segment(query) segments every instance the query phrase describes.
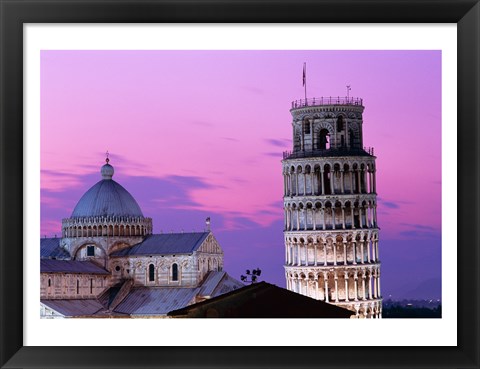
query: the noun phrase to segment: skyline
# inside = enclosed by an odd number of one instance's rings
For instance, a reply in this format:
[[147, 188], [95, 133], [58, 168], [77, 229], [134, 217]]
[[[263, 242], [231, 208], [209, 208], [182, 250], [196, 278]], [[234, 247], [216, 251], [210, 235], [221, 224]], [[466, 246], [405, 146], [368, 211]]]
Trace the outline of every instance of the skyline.
[[346, 96], [346, 85], [351, 85], [350, 96], [364, 98], [364, 144], [375, 148], [377, 163], [378, 220], [380, 228], [380, 258], [382, 262], [382, 290], [385, 298], [407, 292], [422, 283], [430, 283], [440, 290], [441, 264], [441, 51], [41, 51], [41, 236], [61, 234], [61, 219], [68, 217], [83, 193], [101, 179], [99, 171], [108, 149], [115, 172], [114, 179], [127, 189], [138, 202], [145, 216], [153, 218], [154, 233], [202, 230], [206, 217], [212, 218], [212, 230], [225, 252], [225, 270], [237, 280], [246, 269], [262, 268], [261, 279], [285, 287], [282, 207], [283, 183], [281, 167], [282, 152], [292, 148], [290, 102], [303, 98], [302, 65], [307, 62], [307, 97]]

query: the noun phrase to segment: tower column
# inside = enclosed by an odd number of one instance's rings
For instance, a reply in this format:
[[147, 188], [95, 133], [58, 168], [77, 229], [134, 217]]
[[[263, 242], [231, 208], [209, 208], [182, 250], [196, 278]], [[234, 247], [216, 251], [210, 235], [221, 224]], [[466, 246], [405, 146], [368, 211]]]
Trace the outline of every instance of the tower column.
[[344, 261], [344, 265], [347, 265], [347, 243], [344, 239], [343, 243]]
[[314, 245], [314, 266], [317, 266], [317, 243], [315, 240]]
[[318, 294], [319, 290], [318, 275], [315, 275], [315, 299], [317, 300], [319, 299]]
[[378, 239], [374, 239], [375, 248], [376, 252], [376, 260], [379, 261], [380, 259], [379, 260], [378, 247]]
[[342, 213], [342, 228], [345, 229], [346, 227], [345, 211], [345, 207], [343, 206], [341, 207]]
[[367, 239], [365, 241], [367, 249], [367, 257], [368, 263], [371, 263], [372, 262], [371, 258], [370, 249], [370, 241], [367, 235]]
[[324, 179], [324, 175], [323, 164], [322, 167], [320, 169], [321, 185], [322, 188], [321, 193], [323, 195], [325, 195], [325, 190]]
[[330, 186], [331, 190], [330, 192], [332, 195], [335, 194], [334, 183], [334, 172], [333, 168], [330, 168]]
[[341, 193], [343, 194], [345, 193], [344, 188], [344, 173], [343, 169], [340, 170], [341, 178]]
[[362, 271], [362, 288], [363, 294], [362, 299], [365, 300], [366, 300], [366, 290], [365, 286], [366, 282], [366, 278], [365, 271]]
[[336, 272], [334, 272], [334, 276], [335, 292], [335, 302], [339, 302], [338, 293], [338, 277]]
[[303, 194], [305, 197], [306, 193], [306, 181], [307, 177], [305, 172], [303, 172]]
[[333, 242], [333, 249], [334, 263], [335, 267], [337, 264], [337, 259], [336, 246], [336, 242]]
[[[354, 193], [353, 180], [354, 175], [353, 168], [350, 166], [349, 169], [350, 185], [350, 194], [353, 194]], [[350, 163], [349, 163], [349, 165], [352, 165]]]
[[308, 243], [305, 243], [304, 245], [305, 261], [305, 265], [307, 266], [309, 265], [308, 260]]
[[357, 249], [357, 243], [352, 238], [351, 245], [352, 243], [353, 260], [353, 265], [355, 265], [358, 263], [356, 262], [357, 256], [357, 252], [356, 247]]
[[361, 179], [360, 168], [358, 168], [357, 171], [357, 180], [358, 178], [357, 193], [360, 194], [361, 192]]
[[349, 302], [348, 290], [349, 292], [348, 287], [348, 281], [349, 275], [348, 277], [348, 272], [345, 272], [344, 276], [345, 282], [345, 301]]
[[315, 195], [315, 191], [314, 174], [314, 169], [313, 171], [311, 167], [310, 172], [311, 189], [310, 193], [312, 196]]
[[301, 256], [300, 251], [300, 242], [297, 241], [296, 246], [297, 244], [297, 261], [296, 265], [300, 266], [301, 265], [300, 254]]
[[326, 242], [323, 242], [324, 252], [324, 266], [328, 265], [327, 264], [327, 255]]
[[328, 272], [324, 272], [323, 274], [324, 278], [324, 290], [325, 302], [329, 302], [328, 284]]
[[362, 240], [360, 240], [361, 252], [361, 264], [364, 264], [365, 259], [364, 256], [364, 241]]
[[315, 205], [312, 205], [312, 220], [313, 230], [316, 230], [316, 209]]
[[355, 295], [354, 300], [357, 301], [358, 301], [358, 275], [356, 271], [354, 273], [354, 297]]
[[372, 271], [373, 270], [369, 269], [368, 282], [368, 288], [369, 292], [368, 295], [368, 299], [371, 300], [373, 296], [372, 295]]

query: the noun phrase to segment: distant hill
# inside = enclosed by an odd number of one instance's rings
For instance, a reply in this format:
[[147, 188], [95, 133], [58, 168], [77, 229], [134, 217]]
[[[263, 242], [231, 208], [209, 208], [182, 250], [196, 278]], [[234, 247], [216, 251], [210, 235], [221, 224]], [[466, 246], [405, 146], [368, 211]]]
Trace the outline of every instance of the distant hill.
[[424, 281], [415, 286], [410, 285], [406, 286], [395, 293], [395, 298], [397, 299], [400, 297], [406, 299], [416, 299], [420, 300], [427, 299], [441, 299], [441, 278], [433, 278]]

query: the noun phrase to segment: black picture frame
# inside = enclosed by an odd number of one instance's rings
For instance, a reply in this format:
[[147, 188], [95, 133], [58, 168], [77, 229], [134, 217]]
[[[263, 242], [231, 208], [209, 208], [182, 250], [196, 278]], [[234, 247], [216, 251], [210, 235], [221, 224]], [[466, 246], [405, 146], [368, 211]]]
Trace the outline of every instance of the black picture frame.
[[[480, 12], [479, 0], [385, 0], [381, 1], [355, 0], [298, 1], [264, 0], [253, 2], [246, 1], [208, 0], [189, 1], [181, 0], [56, 1], [46, 0], [0, 0], [1, 29], [0, 114], [0, 367], [6, 368], [236, 368], [479, 368], [479, 275], [479, 162]], [[182, 347], [180, 341], [176, 347], [23, 347], [23, 235], [29, 231], [23, 229], [23, 27], [24, 23], [145, 23], [175, 22], [190, 23], [443, 23], [456, 23], [458, 32], [458, 241], [458, 345], [454, 347], [290, 347], [289, 342], [300, 338], [285, 336], [285, 347], [269, 347], [266, 341], [264, 347]], [[345, 340], [362, 337], [367, 345], [370, 331], [345, 334]], [[309, 337], [302, 334], [302, 339], [314, 339], [315, 334], [328, 334], [328, 332], [315, 332]], [[108, 343], [108, 332], [91, 332], [105, 335]]]

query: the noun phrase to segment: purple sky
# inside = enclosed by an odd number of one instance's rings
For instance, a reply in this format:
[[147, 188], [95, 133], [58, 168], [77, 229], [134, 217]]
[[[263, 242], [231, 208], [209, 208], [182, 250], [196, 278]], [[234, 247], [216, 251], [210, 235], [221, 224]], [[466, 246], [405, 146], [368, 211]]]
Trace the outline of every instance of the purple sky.
[[307, 97], [346, 96], [346, 84], [351, 85], [350, 96], [364, 98], [364, 144], [375, 148], [377, 159], [378, 222], [381, 229], [379, 251], [382, 263], [382, 293], [397, 298], [412, 296], [439, 297], [441, 276], [441, 51], [41, 51], [41, 233], [48, 236], [61, 235], [61, 218], [69, 217], [80, 196], [101, 178], [99, 172], [108, 148], [116, 179], [135, 197], [145, 216], [153, 217], [154, 233], [202, 230], [206, 216], [211, 216], [213, 232], [225, 251], [225, 270], [238, 279], [247, 267], [263, 269], [262, 279], [284, 287], [284, 263], [281, 153], [292, 148], [290, 102], [304, 97], [302, 77], [303, 62], [307, 63]]

